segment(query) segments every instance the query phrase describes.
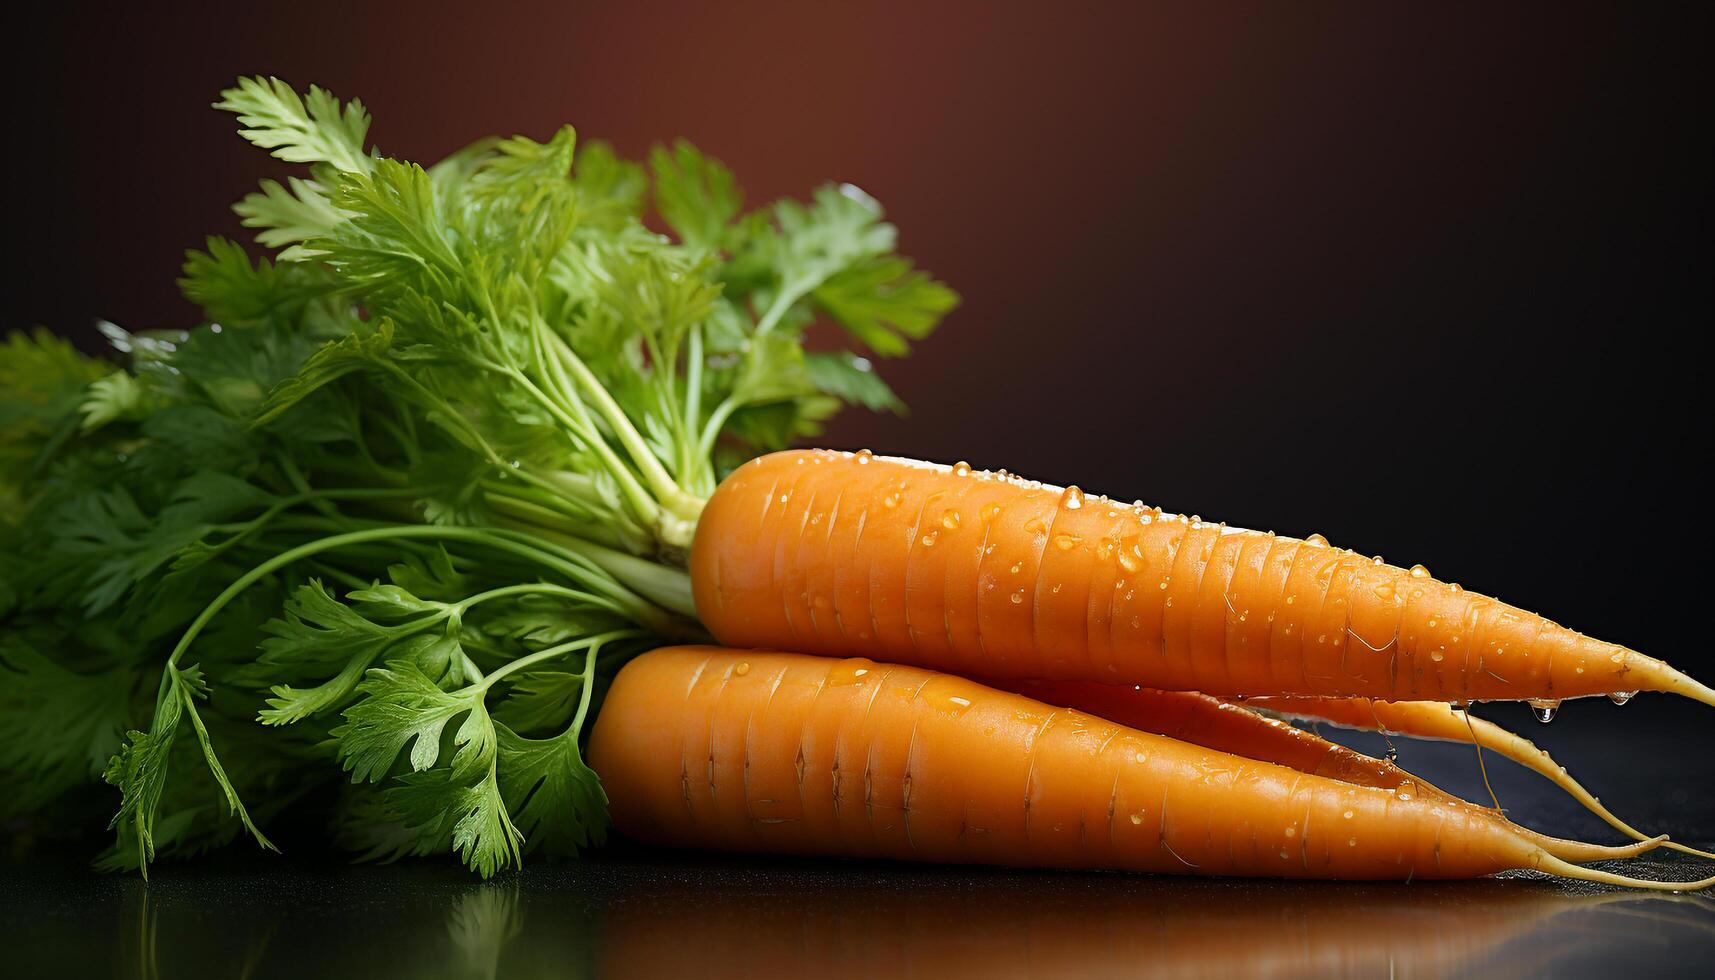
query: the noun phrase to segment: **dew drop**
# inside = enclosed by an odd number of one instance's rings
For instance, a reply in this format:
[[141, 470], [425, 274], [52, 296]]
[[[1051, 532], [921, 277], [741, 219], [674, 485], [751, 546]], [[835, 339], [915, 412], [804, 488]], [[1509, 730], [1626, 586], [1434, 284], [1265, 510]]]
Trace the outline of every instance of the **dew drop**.
[[1354, 811], [1350, 810], [1345, 810], [1342, 815], [1344, 819], [1354, 819], [1355, 815]]
[[1018, 574], [1022, 568], [1022, 562], [1015, 562], [1009, 569], [1010, 574]]
[[933, 547], [937, 540], [939, 532], [932, 530], [922, 535], [919, 542], [925, 547]]
[[1313, 533], [1305, 539], [1306, 543], [1312, 545], [1320, 547], [1325, 547], [1329, 546], [1329, 542], [1324, 536], [1319, 533]]
[[953, 510], [948, 510], [943, 515], [941, 521], [942, 526], [948, 530], [955, 530], [960, 526], [961, 518], [957, 511]]
[[1539, 722], [1546, 724], [1553, 720], [1561, 703], [1559, 699], [1529, 699], [1527, 703]]
[[1054, 542], [1057, 548], [1064, 551], [1070, 550], [1076, 546], [1082, 539], [1081, 537], [1069, 534], [1059, 534], [1054, 537]]
[[1134, 825], [1141, 825], [1143, 819], [1141, 814], [1131, 814], [1129, 820]]
[[1023, 529], [1032, 534], [1045, 534], [1047, 531], [1047, 525], [1039, 518], [1032, 518], [1024, 524]]
[[1023, 590], [1013, 592], [1010, 598], [1010, 602], [1015, 605], [1023, 604], [1024, 595]]
[[970, 464], [964, 461], [958, 461], [951, 469], [951, 474], [958, 477], [962, 477], [969, 476], [972, 471]]
[[855, 454], [853, 458], [856, 464], [863, 465], [870, 463], [873, 457], [873, 453], [866, 448], [858, 450]]
[[751, 666], [748, 662], [741, 662], [734, 667], [734, 674], [738, 676], [745, 676], [750, 672]]
[[900, 495], [897, 493], [890, 493], [882, 500], [885, 507], [891, 509], [897, 507], [900, 501]]
[[1429, 570], [1422, 564], [1415, 564], [1410, 568], [1409, 573], [1413, 578], [1427, 578], [1430, 574]]
[[1060, 497], [1059, 504], [1062, 508], [1073, 510], [1079, 509], [1083, 506], [1085, 498], [1081, 490], [1076, 486], [1068, 486]]
[[1295, 827], [1289, 826], [1284, 829], [1284, 835], [1289, 838], [1295, 837], [1297, 833], [1297, 828]]
[[1393, 599], [1395, 595], [1395, 591], [1391, 585], [1386, 584], [1382, 584], [1375, 587], [1373, 591], [1375, 596], [1384, 600], [1389, 600]]
[[1358, 842], [1357, 843], [1357, 838], [1353, 837], [1348, 839], [1348, 847], [1356, 847]]
[[1443, 651], [1438, 649], [1431, 652], [1430, 655], [1430, 659], [1434, 662], [1440, 663], [1445, 660], [1445, 655]]
[[1137, 573], [1142, 567], [1140, 547], [1134, 537], [1127, 542], [1122, 542], [1118, 552], [1118, 562], [1126, 573]]
[[1286, 848], [1282, 848], [1279, 852], [1279, 856], [1283, 859], [1289, 859], [1289, 852]]
[[1639, 691], [1631, 691], [1611, 692], [1608, 697], [1611, 702], [1616, 705], [1624, 705], [1634, 698]]
[[983, 507], [980, 512], [981, 518], [985, 524], [991, 522], [1000, 515], [1001, 505], [991, 503]]

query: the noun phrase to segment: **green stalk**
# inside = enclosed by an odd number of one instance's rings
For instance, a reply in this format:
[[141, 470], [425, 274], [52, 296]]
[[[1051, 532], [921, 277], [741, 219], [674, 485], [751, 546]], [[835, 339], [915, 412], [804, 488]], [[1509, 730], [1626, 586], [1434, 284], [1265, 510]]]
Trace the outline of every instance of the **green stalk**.
[[560, 361], [572, 374], [616, 436], [648, 483], [656, 498], [674, 516], [693, 522], [701, 510], [703, 502], [686, 493], [672, 478], [617, 402], [577, 355], [557, 334], [550, 334]]

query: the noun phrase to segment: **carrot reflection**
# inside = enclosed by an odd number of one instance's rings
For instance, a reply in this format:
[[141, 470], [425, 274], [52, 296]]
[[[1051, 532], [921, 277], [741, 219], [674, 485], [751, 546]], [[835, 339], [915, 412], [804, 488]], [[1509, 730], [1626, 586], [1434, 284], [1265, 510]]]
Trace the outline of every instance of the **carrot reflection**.
[[950, 888], [917, 878], [918, 889], [901, 891], [897, 882], [809, 893], [761, 888], [688, 887], [650, 894], [610, 907], [603, 919], [597, 961], [601, 975], [642, 978], [921, 977], [1081, 978], [1146, 975], [1154, 977], [1387, 975], [1436, 976], [1479, 969], [1488, 975], [1529, 974], [1608, 930], [1636, 929], [1635, 915], [1676, 919], [1688, 927], [1710, 929], [1709, 905], [1691, 909], [1694, 900], [1615, 894], [1574, 894], [1532, 881], [1356, 886], [1055, 876], [1034, 882], [1008, 879], [990, 886], [965, 879]]

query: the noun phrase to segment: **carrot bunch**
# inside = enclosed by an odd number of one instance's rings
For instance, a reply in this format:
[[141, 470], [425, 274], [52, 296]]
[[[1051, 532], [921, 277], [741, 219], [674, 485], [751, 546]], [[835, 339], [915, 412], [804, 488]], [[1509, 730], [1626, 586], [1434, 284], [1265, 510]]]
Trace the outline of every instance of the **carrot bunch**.
[[[187, 257], [181, 286], [205, 317], [189, 331], [104, 331], [122, 364], [90, 358], [45, 333], [0, 344], [0, 637], [0, 816], [56, 830], [96, 779], [119, 790], [109, 867], [145, 867], [160, 852], [195, 853], [283, 819], [298, 797], [347, 774], [333, 805], [341, 842], [377, 859], [452, 851], [487, 876], [536, 851], [571, 856], [608, 829], [680, 845], [1024, 865], [1336, 878], [1464, 877], [1515, 867], [1655, 889], [1708, 885], [1640, 881], [1576, 865], [1672, 844], [1626, 825], [1526, 740], [1455, 710], [1477, 700], [1522, 699], [1549, 713], [1564, 698], [1660, 690], [1715, 704], [1715, 692], [1656, 659], [1575, 633], [1524, 610], [1326, 543], [1252, 532], [1009, 476], [856, 452], [786, 451], [846, 403], [884, 412], [901, 406], [873, 365], [932, 332], [959, 297], [904, 256], [878, 203], [851, 184], [748, 208], [728, 168], [681, 140], [634, 164], [572, 130], [479, 141], [428, 167], [380, 152], [362, 103], [256, 76], [220, 93], [243, 138], [303, 170], [234, 205], [271, 259], [220, 238]], [[1635, 842], [1610, 848], [1542, 836], [1378, 760], [1291, 728], [1281, 715], [1470, 742], [1541, 772]], [[845, 350], [806, 343], [815, 322], [840, 330]]]

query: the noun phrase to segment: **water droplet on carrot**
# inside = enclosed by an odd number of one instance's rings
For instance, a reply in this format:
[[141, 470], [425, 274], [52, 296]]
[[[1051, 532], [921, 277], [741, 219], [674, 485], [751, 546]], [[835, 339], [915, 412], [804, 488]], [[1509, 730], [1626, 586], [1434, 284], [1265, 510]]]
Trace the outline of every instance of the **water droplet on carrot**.
[[1313, 533], [1304, 540], [1308, 544], [1321, 547], [1326, 547], [1330, 544], [1325, 537], [1319, 533]]
[[1022, 568], [1022, 562], [1015, 562], [1009, 569], [1010, 574], [1018, 574]]
[[1410, 568], [1409, 573], [1413, 578], [1424, 578], [1429, 577], [1430, 573], [1428, 569], [1423, 564], [1415, 564]]
[[1024, 524], [1023, 529], [1032, 534], [1045, 534], [1047, 531], [1047, 525], [1039, 518], [1032, 518]]
[[951, 474], [955, 476], [962, 477], [969, 476], [972, 471], [970, 464], [964, 461], [958, 461], [951, 469]]
[[1073, 510], [1079, 509], [1083, 506], [1085, 498], [1080, 488], [1074, 485], [1066, 488], [1059, 500], [1059, 505], [1064, 508]]
[[858, 450], [855, 454], [853, 458], [856, 464], [863, 465], [869, 464], [873, 457], [873, 453], [866, 448]]
[[1395, 594], [1395, 589], [1390, 585], [1386, 584], [1382, 584], [1375, 587], [1373, 591], [1374, 595], [1384, 600], [1390, 600], [1394, 598]]
[[1022, 604], [1024, 596], [1023, 589], [1013, 592], [1010, 598], [1011, 603], [1015, 605]]
[[750, 672], [751, 666], [748, 662], [741, 662], [734, 667], [734, 674], [738, 676], [745, 676]]
[[883, 502], [885, 507], [891, 509], [897, 507], [900, 501], [900, 493], [891, 493], [884, 497]]
[[1553, 720], [1562, 702], [1557, 699], [1529, 699], [1527, 703], [1540, 723], [1547, 724]]
[[1068, 534], [1059, 534], [1054, 537], [1054, 542], [1057, 548], [1064, 551], [1073, 549], [1083, 539], [1079, 536]]
[[960, 526], [961, 518], [957, 511], [950, 509], [943, 514], [941, 522], [942, 526], [948, 530], [955, 530]]
[[1129, 818], [1131, 823], [1134, 825], [1141, 825], [1143, 818], [1141, 814], [1131, 814]]
[[1613, 692], [1608, 695], [1609, 700], [1616, 705], [1625, 705], [1637, 695], [1638, 691], [1627, 691]]
[[1142, 565], [1140, 548], [1135, 537], [1121, 543], [1118, 552], [1118, 562], [1126, 573], [1136, 573], [1141, 569]]
[[1284, 829], [1284, 835], [1289, 838], [1295, 837], [1297, 833], [1297, 827], [1289, 826]]
[[1437, 649], [1430, 653], [1430, 659], [1434, 662], [1438, 663], [1444, 661], [1445, 655], [1442, 650]]
[[1000, 515], [1001, 505], [991, 503], [983, 507], [979, 512], [981, 520], [986, 524], [991, 522]]
[[1449, 583], [1449, 589], [1456, 594], [1464, 591], [1462, 586], [1458, 583]]
[[932, 530], [922, 535], [919, 542], [925, 547], [932, 547], [937, 541], [939, 532]]
[[1343, 814], [1343, 818], [1348, 820], [1353, 819], [1355, 815], [1354, 811], [1350, 810], [1346, 810]]

